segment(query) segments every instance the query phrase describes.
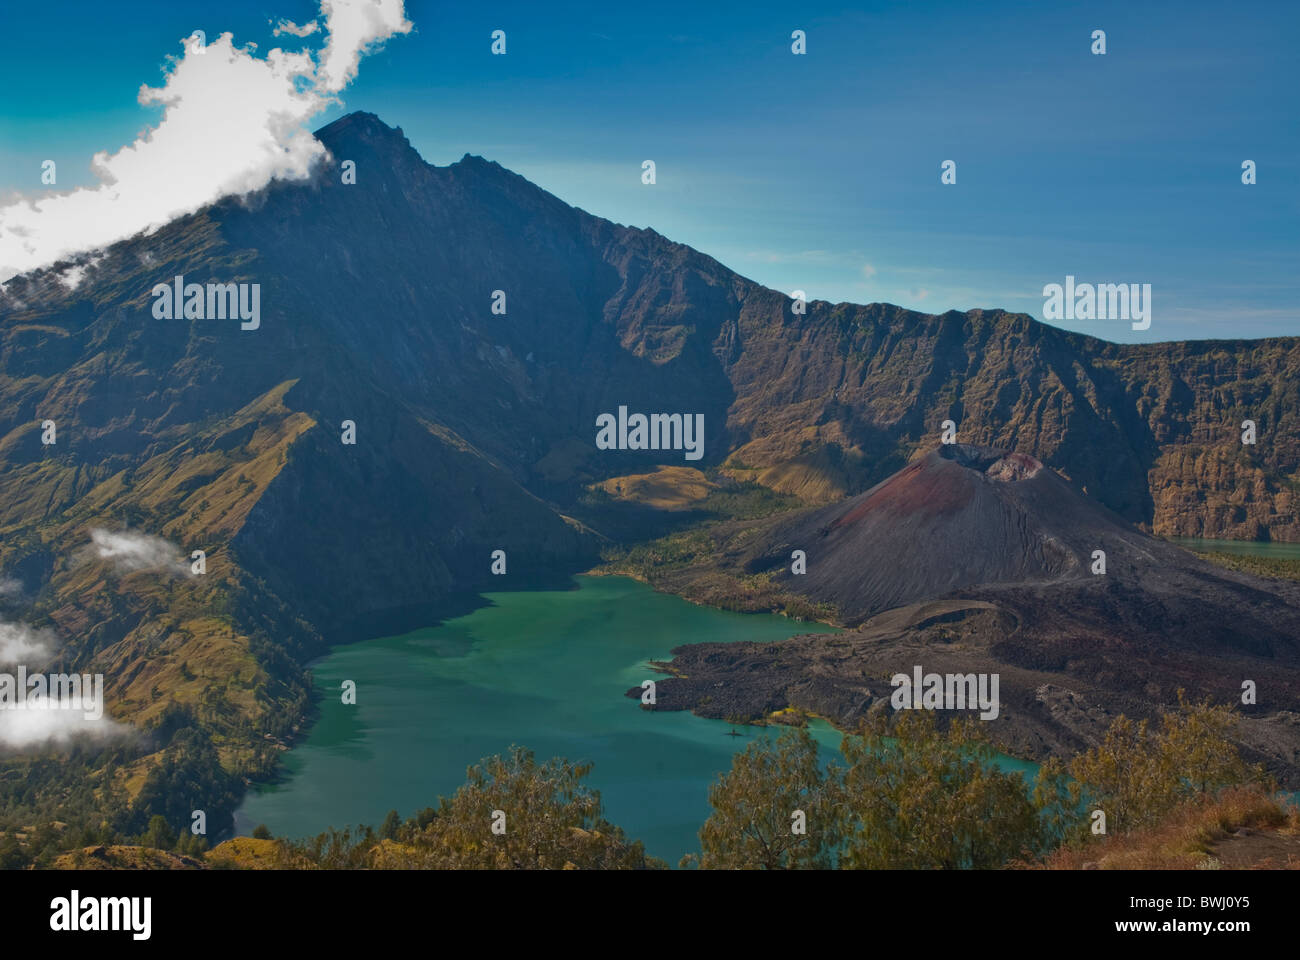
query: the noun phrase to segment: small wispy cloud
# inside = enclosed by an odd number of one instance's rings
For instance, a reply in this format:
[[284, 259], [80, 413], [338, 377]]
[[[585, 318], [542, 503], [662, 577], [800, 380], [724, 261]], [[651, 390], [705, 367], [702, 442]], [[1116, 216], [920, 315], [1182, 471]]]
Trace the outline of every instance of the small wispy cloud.
[[0, 709], [0, 745], [12, 749], [24, 750], [66, 743], [75, 739], [89, 738], [100, 740], [130, 735], [131, 729], [106, 717], [88, 717], [79, 709]]
[[56, 637], [51, 630], [34, 628], [24, 623], [0, 621], [0, 665], [16, 665], [21, 664], [29, 666], [40, 665], [51, 659], [57, 646]]
[[136, 531], [126, 530], [113, 532], [100, 528], [90, 530], [94, 554], [100, 559], [108, 560], [116, 571], [126, 573], [144, 570], [155, 570], [174, 573], [185, 573], [187, 569], [180, 548], [165, 539]]
[[278, 36], [285, 34], [301, 37], [305, 37], [315, 33], [320, 28], [318, 23], [315, 19], [300, 26], [287, 19], [282, 19], [274, 26], [273, 35]]

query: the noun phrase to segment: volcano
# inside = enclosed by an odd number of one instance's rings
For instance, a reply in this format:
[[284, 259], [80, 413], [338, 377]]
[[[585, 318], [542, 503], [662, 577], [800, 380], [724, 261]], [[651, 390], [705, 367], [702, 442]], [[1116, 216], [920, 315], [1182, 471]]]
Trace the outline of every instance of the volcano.
[[[864, 493], [827, 507], [776, 522], [743, 562], [747, 574], [779, 567], [775, 579], [792, 591], [833, 605], [845, 620], [855, 622], [877, 612], [979, 586], [1051, 584], [1097, 577], [1094, 568], [1119, 578], [1140, 578], [1143, 570], [1172, 568], [1188, 564], [1187, 553], [1145, 534], [1107, 508], [1077, 491], [1071, 484], [1032, 456], [978, 445], [946, 444], [924, 455]], [[806, 574], [793, 574], [788, 559], [796, 549], [806, 553]]]
[[[780, 644], [697, 644], [675, 649], [673, 661], [659, 665], [675, 676], [660, 682], [656, 709], [693, 709], [710, 717], [759, 719], [792, 705], [851, 727], [859, 718], [888, 707], [891, 677], [923, 665], [938, 672], [1000, 676], [1003, 708], [989, 735], [1017, 756], [1069, 755], [1096, 742], [1118, 714], [1153, 717], [1178, 703], [1179, 693], [1241, 704], [1240, 748], [1288, 783], [1300, 783], [1300, 584], [1231, 572], [1145, 533], [1077, 489], [1034, 456], [985, 446], [952, 444], [926, 452], [872, 489], [838, 504], [766, 520], [724, 525], [716, 535], [717, 553], [698, 578], [706, 582], [718, 566], [738, 577], [768, 578], [790, 593], [808, 598], [854, 629], [842, 635], [811, 634]], [[1267, 689], [1267, 700], [1242, 697], [1245, 689]], [[802, 551], [807, 573], [796, 572], [795, 551]], [[690, 593], [690, 584], [680, 577], [674, 586]]]

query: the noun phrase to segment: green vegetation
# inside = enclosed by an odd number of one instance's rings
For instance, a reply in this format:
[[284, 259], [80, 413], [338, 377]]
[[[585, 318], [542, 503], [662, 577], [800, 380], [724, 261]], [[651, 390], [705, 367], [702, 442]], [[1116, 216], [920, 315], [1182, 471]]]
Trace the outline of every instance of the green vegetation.
[[[710, 789], [709, 800], [714, 812], [701, 829], [702, 854], [686, 856], [680, 865], [714, 869], [814, 869], [830, 867], [840, 838], [838, 805], [844, 792], [838, 769], [823, 770], [818, 760], [817, 746], [805, 729], [793, 729], [782, 736], [775, 745], [765, 739], [751, 744], [734, 758], [732, 770]], [[794, 825], [795, 817], [803, 818], [799, 828]]]
[[[735, 758], [731, 771], [721, 776], [709, 796], [715, 810], [700, 832], [702, 854], [686, 857], [681, 865], [708, 868], [787, 869], [835, 865], [842, 869], [972, 869], [1005, 867], [1029, 860], [1080, 856], [1107, 839], [1091, 834], [1091, 810], [1106, 811], [1108, 834], [1123, 835], [1159, 826], [1194, 805], [1211, 805], [1232, 791], [1251, 786], [1266, 807], [1277, 808], [1265, 795], [1272, 787], [1260, 770], [1245, 766], [1228, 737], [1233, 720], [1229, 707], [1181, 702], [1178, 710], [1165, 714], [1158, 725], [1117, 717], [1103, 742], [1067, 763], [1045, 763], [1031, 789], [1020, 774], [1000, 771], [976, 720], [958, 718], [942, 730], [931, 713], [902, 713], [892, 720], [884, 715], [844, 738], [841, 749], [846, 764], [818, 767], [815, 746], [806, 732], [792, 729], [775, 742], [760, 741]], [[802, 809], [807, 833], [792, 835], [792, 819]], [[1256, 821], [1269, 818], [1255, 810]]]
[[[621, 829], [602, 818], [600, 793], [581, 783], [592, 767], [556, 758], [539, 765], [530, 751], [513, 746], [508, 755], [490, 757], [469, 768], [466, 782], [454, 795], [404, 821], [392, 810], [377, 831], [369, 826], [327, 831], [306, 841], [279, 840], [271, 849], [250, 850], [235, 841], [217, 848], [211, 859], [231, 866], [249, 866], [250, 853], [262, 861], [258, 865], [321, 869], [662, 869], [665, 864], [645, 854], [642, 842], [628, 840]], [[269, 833], [254, 834], [255, 838], [269, 840]]]
[[955, 719], [946, 731], [940, 731], [931, 713], [902, 713], [890, 728], [884, 716], [857, 735], [845, 738], [842, 748], [847, 765], [844, 813], [850, 824], [839, 866], [848, 869], [926, 869], [993, 868], [1028, 849], [1040, 848], [1045, 842], [1043, 827], [1019, 774], [1007, 774], [994, 766], [994, 750], [980, 735], [979, 721], [968, 718]]
[[839, 614], [833, 604], [815, 602], [783, 589], [774, 583], [770, 573], [734, 574], [724, 572], [716, 561], [725, 546], [736, 543], [734, 531], [717, 525], [705, 525], [630, 547], [610, 547], [602, 551], [601, 573], [634, 577], [662, 590], [679, 594], [692, 601], [721, 609], [742, 612], [776, 612], [798, 620], [835, 623]]
[[[1032, 848], [1044, 848], [1050, 843], [1047, 825], [1034, 805], [1021, 775], [1003, 773], [992, 764], [993, 749], [980, 738], [976, 721], [954, 721], [945, 732], [930, 713], [901, 714], [892, 725], [883, 716], [844, 738], [841, 748], [846, 764], [819, 765], [815, 743], [804, 729], [790, 729], [774, 742], [763, 739], [736, 756], [731, 770], [709, 792], [713, 813], [700, 832], [702, 854], [685, 857], [681, 865], [713, 869], [788, 869], [803, 868], [882, 869], [944, 869], [996, 867]], [[805, 834], [793, 833], [800, 811]]]
[[[218, 831], [229, 826], [229, 812], [237, 805], [240, 794], [238, 781], [221, 767], [214, 745], [201, 729], [183, 728], [178, 730], [160, 760], [151, 766], [143, 785], [131, 806], [129, 825], [150, 829], [156, 820], [166, 824], [189, 824], [193, 811], [211, 807], [219, 815], [208, 820]], [[173, 844], [169, 843], [159, 848], [171, 849]]]
[[165, 850], [170, 849], [177, 843], [178, 834], [169, 827], [165, 818], [160, 815], [154, 815], [149, 822], [148, 828], [141, 838], [141, 845]]
[[623, 547], [609, 547], [601, 553], [606, 565], [605, 572], [613, 574], [640, 575], [642, 579], [649, 579], [658, 574], [685, 567], [710, 553], [714, 543], [704, 530], [695, 529], [687, 532], [677, 533], [646, 543], [627, 548]]
[[1214, 795], [1226, 787], [1251, 784], [1270, 785], [1262, 768], [1247, 766], [1228, 737], [1234, 722], [1229, 706], [1186, 702], [1180, 691], [1180, 709], [1164, 713], [1158, 725], [1121, 716], [1114, 720], [1102, 743], [1075, 757], [1067, 766], [1051, 760], [1040, 770], [1040, 788], [1060, 797], [1068, 770], [1068, 794], [1073, 808], [1082, 805], [1105, 812], [1108, 832], [1124, 832], [1150, 828], [1162, 822], [1175, 809], [1196, 799]]
[[1259, 556], [1218, 551], [1192, 551], [1200, 558], [1225, 568], [1250, 574], [1255, 576], [1300, 581], [1300, 558]]
[[[106, 747], [83, 744], [39, 755], [6, 757], [0, 782], [0, 868], [50, 867], [61, 854], [91, 846], [133, 844], [195, 856], [207, 848], [207, 840], [190, 832], [193, 810], [204, 810], [210, 832], [226, 829], [239, 795], [239, 781], [224, 769], [206, 731], [193, 725], [194, 715], [182, 708], [171, 708], [163, 721], [151, 729], [149, 738]], [[133, 800], [127, 788], [132, 777], [142, 778]], [[155, 752], [159, 740], [165, 745]]]
[[709, 476], [718, 486], [712, 490], [703, 504], [703, 508], [713, 520], [741, 520], [760, 519], [803, 506], [803, 501], [792, 495], [778, 492], [768, 487], [755, 482], [740, 482], [732, 481], [718, 470], [710, 471]]

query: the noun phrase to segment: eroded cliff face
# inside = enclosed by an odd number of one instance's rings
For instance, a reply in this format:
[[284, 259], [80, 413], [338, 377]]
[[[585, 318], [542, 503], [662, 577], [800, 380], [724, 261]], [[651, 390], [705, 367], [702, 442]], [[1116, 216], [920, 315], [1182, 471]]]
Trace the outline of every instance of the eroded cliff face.
[[[960, 441], [1014, 449], [1049, 463], [1102, 503], [1160, 535], [1300, 539], [1300, 521], [1293, 489], [1300, 462], [1300, 343], [1295, 339], [1121, 346], [1058, 331], [1020, 315], [981, 311], [928, 317], [893, 307], [811, 304], [807, 317], [794, 318], [785, 304], [780, 325], [761, 321], [781, 308], [774, 295], [764, 309], [749, 312], [754, 334], [737, 336], [745, 345], [728, 372], [738, 391], [730, 422], [738, 438], [750, 438], [731, 457], [739, 473], [811, 500], [826, 502], [868, 488], [937, 440], [943, 420], [954, 420]], [[1257, 422], [1257, 443], [1243, 446], [1241, 423], [1248, 418]]]

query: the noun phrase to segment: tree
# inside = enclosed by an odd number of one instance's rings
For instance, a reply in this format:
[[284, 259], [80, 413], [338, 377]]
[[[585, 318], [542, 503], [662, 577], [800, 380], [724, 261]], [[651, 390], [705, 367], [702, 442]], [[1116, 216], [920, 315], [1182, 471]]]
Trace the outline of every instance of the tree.
[[254, 830], [252, 834], [253, 838], [258, 839], [271, 839], [272, 835], [268, 827], [264, 824], [259, 824]]
[[172, 829], [163, 816], [159, 815], [153, 815], [150, 820], [147, 828], [141, 839], [142, 845], [162, 850], [171, 850], [177, 843], [177, 834]]
[[857, 736], [845, 736], [841, 749], [849, 766], [845, 775], [844, 802], [849, 824], [839, 865], [849, 869], [945, 869], [998, 867], [1021, 853], [1038, 849], [1044, 840], [1042, 827], [1022, 776], [996, 769], [995, 753], [970, 717], [952, 720], [945, 735], [929, 712], [900, 712], [891, 729], [886, 715], [864, 725]]
[[4, 834], [0, 839], [0, 870], [13, 870], [20, 869], [26, 865], [27, 858], [17, 840], [10, 834]]
[[628, 841], [621, 829], [603, 819], [599, 793], [581, 783], [592, 767], [557, 758], [537, 765], [532, 752], [513, 745], [508, 755], [489, 757], [468, 769], [467, 781], [450, 799], [440, 797], [438, 806], [422, 809], [404, 822], [391, 810], [378, 831], [367, 826], [332, 829], [304, 841], [279, 840], [277, 862], [281, 868], [372, 869], [663, 869], [663, 862], [645, 854], [642, 843]]
[[[176, 729], [160, 761], [153, 765], [132, 805], [129, 829], [133, 832], [143, 829], [153, 815], [161, 815], [170, 823], [188, 823], [195, 809], [207, 809], [209, 828], [222, 829], [231, 823], [231, 812], [237, 804], [239, 796], [237, 781], [222, 766], [216, 749], [205, 730]], [[190, 716], [179, 712], [171, 718]]]
[[197, 857], [202, 855], [208, 848], [208, 843], [205, 838], [182, 830], [175, 846], [176, 852], [184, 855]]
[[774, 743], [765, 737], [734, 756], [731, 771], [720, 776], [708, 793], [713, 812], [700, 830], [701, 856], [683, 858], [682, 867], [695, 864], [704, 869], [824, 869], [833, 866], [834, 852], [841, 839], [840, 774], [838, 768], [821, 769], [816, 743], [805, 729], [789, 729]]
[[1128, 831], [1158, 824], [1175, 808], [1199, 796], [1210, 795], [1227, 786], [1266, 780], [1262, 769], [1247, 766], [1229, 736], [1236, 722], [1229, 705], [1212, 705], [1208, 699], [1198, 704], [1187, 701], [1180, 689], [1178, 710], [1164, 713], [1157, 728], [1145, 719], [1136, 722], [1120, 714], [1112, 723], [1102, 743], [1075, 757], [1067, 767], [1073, 780], [1070, 791], [1076, 805], [1105, 811], [1109, 832]]
[[621, 829], [603, 819], [599, 792], [582, 785], [592, 766], [555, 758], [539, 766], [532, 752], [514, 745], [507, 756], [493, 756], [467, 769], [467, 781], [450, 799], [442, 798], [436, 816], [407, 844], [382, 845], [375, 866], [450, 869], [636, 869], [663, 867], [661, 862], [646, 856], [641, 842], [628, 842]]

